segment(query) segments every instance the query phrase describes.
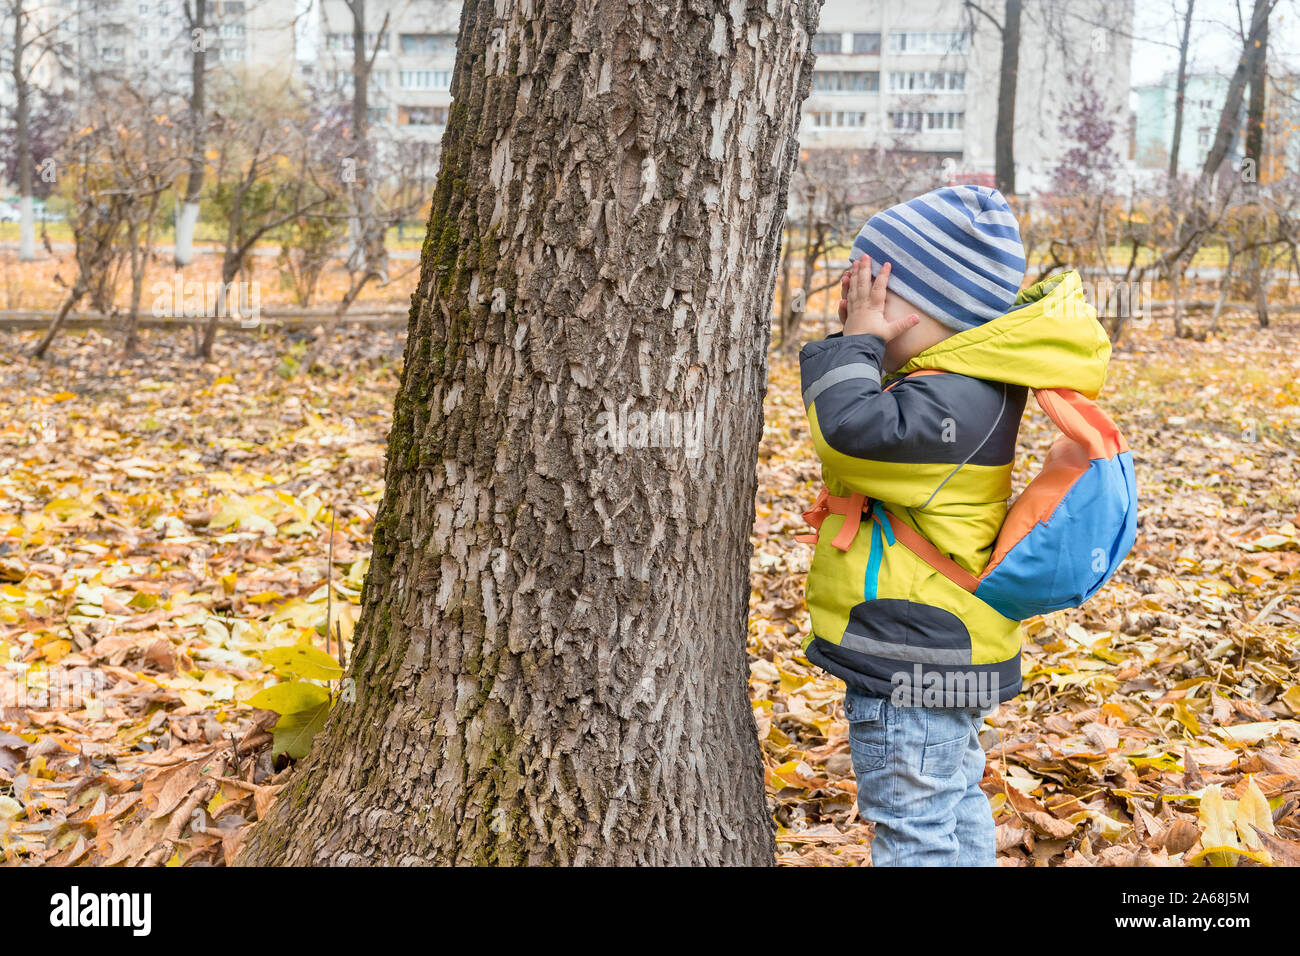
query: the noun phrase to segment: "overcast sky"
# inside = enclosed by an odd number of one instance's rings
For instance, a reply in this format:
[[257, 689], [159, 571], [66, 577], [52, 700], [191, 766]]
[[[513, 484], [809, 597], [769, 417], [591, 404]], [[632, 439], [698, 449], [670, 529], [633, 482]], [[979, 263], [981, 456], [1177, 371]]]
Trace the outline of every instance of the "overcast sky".
[[[1177, 45], [1187, 0], [1136, 0], [1132, 57], [1132, 84], [1136, 86], [1156, 82], [1166, 73], [1176, 71], [1178, 55]], [[1240, 18], [1248, 23], [1254, 0], [1195, 0], [1189, 70], [1232, 74], [1240, 52]], [[1300, 0], [1281, 0], [1271, 19], [1269, 51], [1271, 73], [1300, 71]]]

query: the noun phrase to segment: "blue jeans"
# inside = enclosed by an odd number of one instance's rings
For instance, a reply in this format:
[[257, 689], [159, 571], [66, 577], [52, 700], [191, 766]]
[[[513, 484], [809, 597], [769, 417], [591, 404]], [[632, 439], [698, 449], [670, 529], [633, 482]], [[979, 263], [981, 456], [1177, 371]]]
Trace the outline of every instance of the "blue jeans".
[[984, 716], [977, 710], [906, 707], [850, 687], [845, 699], [852, 762], [858, 789], [858, 805], [861, 816], [875, 824], [872, 858], [875, 866], [996, 866], [994, 826], [989, 802], [979, 786], [985, 767], [985, 755], [977, 738]]

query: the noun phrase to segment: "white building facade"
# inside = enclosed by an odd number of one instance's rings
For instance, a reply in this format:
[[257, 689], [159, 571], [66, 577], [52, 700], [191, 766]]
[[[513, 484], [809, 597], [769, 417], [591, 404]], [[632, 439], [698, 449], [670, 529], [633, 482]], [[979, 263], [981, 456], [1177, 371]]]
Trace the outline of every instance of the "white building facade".
[[[419, 3], [402, 0], [370, 0], [366, 6], [365, 41], [367, 54], [374, 53], [367, 99], [371, 123], [389, 127], [404, 136], [439, 139], [446, 124], [451, 100], [450, 90], [461, 4], [447, 0]], [[303, 68], [308, 82], [342, 97], [350, 95], [353, 79], [353, 19], [344, 0], [322, 0], [314, 56]]]
[[[945, 161], [966, 181], [992, 183], [1002, 46], [1000, 24], [1004, 3], [984, 1], [989, 18], [956, 0], [910, 0], [905, 4], [880, 0], [825, 0], [814, 50], [817, 55], [812, 92], [804, 105], [800, 137], [804, 149], [858, 149], [882, 147]], [[1078, 0], [1066, 6], [1026, 2], [1022, 19], [1014, 145], [1018, 191], [1037, 191], [1047, 188], [1053, 170], [1068, 147], [1059, 131], [1061, 109], [1079, 97], [1081, 83], [1088, 82], [1098, 91], [1117, 130], [1113, 148], [1121, 157], [1128, 113], [1131, 0]]]

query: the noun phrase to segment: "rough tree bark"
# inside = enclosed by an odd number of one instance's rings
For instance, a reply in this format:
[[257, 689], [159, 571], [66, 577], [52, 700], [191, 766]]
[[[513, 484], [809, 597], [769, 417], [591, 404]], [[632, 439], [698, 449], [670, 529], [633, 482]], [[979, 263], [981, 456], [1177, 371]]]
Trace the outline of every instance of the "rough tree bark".
[[[811, 86], [809, 44], [820, 4], [801, 0], [562, 3], [539, 0], [470, 0], [463, 8], [451, 109], [389, 442], [386, 482], [351, 668], [356, 700], [337, 703], [325, 732], [243, 849], [243, 863], [750, 864], [772, 862], [774, 848], [746, 679], [745, 627], [755, 467], [781, 220], [795, 154], [799, 105]], [[610, 425], [598, 415], [620, 412], [701, 414], [703, 448], [601, 447]]]

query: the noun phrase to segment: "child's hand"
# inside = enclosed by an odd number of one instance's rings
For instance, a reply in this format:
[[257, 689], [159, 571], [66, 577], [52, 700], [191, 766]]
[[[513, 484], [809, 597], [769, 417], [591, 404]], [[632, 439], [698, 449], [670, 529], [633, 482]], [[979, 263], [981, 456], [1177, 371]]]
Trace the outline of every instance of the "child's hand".
[[874, 334], [887, 343], [920, 321], [919, 316], [914, 313], [892, 322], [884, 316], [885, 295], [892, 264], [887, 262], [882, 265], [874, 282], [871, 278], [869, 257], [863, 256], [853, 264], [842, 279], [842, 298], [839, 309], [845, 335]]

